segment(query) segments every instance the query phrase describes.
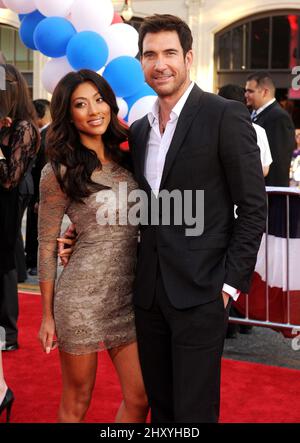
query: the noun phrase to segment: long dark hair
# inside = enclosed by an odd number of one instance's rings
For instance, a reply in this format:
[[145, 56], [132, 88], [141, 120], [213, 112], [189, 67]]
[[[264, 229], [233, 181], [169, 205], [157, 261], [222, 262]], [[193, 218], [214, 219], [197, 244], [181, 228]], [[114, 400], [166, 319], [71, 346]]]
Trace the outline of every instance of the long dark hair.
[[92, 82], [96, 87], [100, 93], [104, 101], [110, 106], [111, 112], [111, 119], [108, 127], [102, 138], [106, 152], [112, 160], [119, 164], [124, 165], [124, 158], [126, 155], [119, 148], [120, 144], [128, 139], [128, 129], [120, 123], [117, 116], [118, 108], [115, 95], [113, 91], [105, 79], [95, 72], [90, 70], [81, 70], [77, 72], [71, 72], [61, 79], [54, 91], [51, 103], [51, 109], [52, 123], [47, 134], [46, 148], [46, 153], [51, 163], [57, 179], [63, 192], [71, 199], [75, 201], [81, 202], [92, 193], [107, 188], [92, 181], [91, 176], [95, 169], [101, 169], [101, 163], [94, 151], [82, 145], [78, 131], [71, 121], [70, 105], [73, 92], [79, 85], [85, 82]]
[[5, 89], [0, 89], [0, 118], [10, 117], [14, 123], [25, 121], [31, 123], [35, 130], [36, 134], [36, 147], [38, 150], [40, 139], [40, 137], [37, 124], [35, 110], [32, 102], [30, 98], [28, 86], [25, 79], [15, 66], [8, 64], [0, 64], [0, 76], [3, 72], [5, 75]]

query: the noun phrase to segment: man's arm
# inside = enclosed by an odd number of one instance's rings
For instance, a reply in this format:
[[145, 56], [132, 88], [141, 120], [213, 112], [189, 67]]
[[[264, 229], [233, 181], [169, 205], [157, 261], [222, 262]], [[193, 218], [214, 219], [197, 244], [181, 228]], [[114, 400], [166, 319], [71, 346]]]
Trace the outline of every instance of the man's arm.
[[237, 102], [228, 102], [224, 111], [220, 129], [220, 155], [231, 197], [233, 202], [237, 207], [237, 218], [234, 223], [234, 227], [227, 253], [225, 283], [243, 292], [248, 292], [253, 271], [255, 266], [257, 254], [265, 226], [266, 216], [266, 194], [260, 158], [260, 152], [256, 142], [256, 136], [247, 111], [243, 105]]

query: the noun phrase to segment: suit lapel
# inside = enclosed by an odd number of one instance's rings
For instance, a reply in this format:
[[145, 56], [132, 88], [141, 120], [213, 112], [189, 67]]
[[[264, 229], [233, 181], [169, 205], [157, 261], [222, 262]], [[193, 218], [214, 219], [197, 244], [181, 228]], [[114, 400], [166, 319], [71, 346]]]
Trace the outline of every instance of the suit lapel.
[[204, 93], [196, 84], [194, 86], [180, 114], [174, 134], [168, 151], [166, 157], [160, 187], [162, 189], [169, 172], [170, 172], [172, 165], [190, 127], [195, 117], [202, 105], [200, 100]]

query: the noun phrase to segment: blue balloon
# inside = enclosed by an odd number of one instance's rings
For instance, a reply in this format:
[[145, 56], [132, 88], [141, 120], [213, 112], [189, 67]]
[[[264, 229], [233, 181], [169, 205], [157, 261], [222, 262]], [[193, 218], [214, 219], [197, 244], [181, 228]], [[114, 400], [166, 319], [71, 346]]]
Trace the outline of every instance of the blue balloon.
[[22, 20], [19, 31], [20, 38], [24, 45], [29, 48], [35, 50], [37, 49], [35, 44], [34, 41], [33, 35], [36, 28], [40, 22], [44, 19], [45, 19], [45, 16], [41, 14], [38, 10], [37, 10], [25, 15]]
[[125, 100], [128, 106], [129, 110], [131, 110], [130, 109], [136, 101], [145, 96], [151, 96], [151, 95], [155, 96], [157, 95], [155, 91], [146, 83], [144, 83], [142, 87], [134, 94], [130, 96], [125, 98]]
[[107, 60], [109, 52], [107, 44], [103, 37], [101, 37], [98, 33], [91, 31], [83, 31], [76, 34], [70, 41], [67, 47], [66, 55], [70, 64], [75, 70], [86, 69], [97, 71], [103, 67]]
[[28, 14], [18, 14], [18, 15], [20, 22], [24, 19], [23, 18]]
[[128, 97], [136, 93], [143, 86], [144, 82], [144, 75], [141, 66], [140, 62], [136, 59], [132, 57], [126, 56], [122, 56], [112, 60], [106, 67], [103, 73], [103, 76], [108, 82], [114, 91], [115, 95], [119, 97]]
[[36, 47], [40, 52], [49, 57], [63, 57], [66, 53], [67, 46], [72, 37], [77, 33], [74, 27], [67, 19], [60, 17], [47, 17], [39, 23], [34, 32], [34, 40]]

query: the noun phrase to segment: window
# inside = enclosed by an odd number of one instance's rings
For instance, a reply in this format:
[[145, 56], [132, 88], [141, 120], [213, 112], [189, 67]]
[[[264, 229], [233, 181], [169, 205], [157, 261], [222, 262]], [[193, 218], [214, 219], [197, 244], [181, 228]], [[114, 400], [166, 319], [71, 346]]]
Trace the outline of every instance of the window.
[[33, 74], [33, 51], [24, 46], [19, 37], [18, 30], [9, 26], [0, 24], [0, 47], [2, 52], [5, 57], [7, 62], [16, 66], [22, 73], [27, 81], [29, 88], [31, 94], [32, 94]]
[[270, 21], [269, 17], [264, 19], [256, 20], [252, 22], [251, 33], [251, 69], [268, 69], [269, 57], [269, 41], [270, 25]]
[[255, 17], [233, 25], [229, 28], [227, 28], [216, 35], [216, 65], [219, 72], [228, 70], [232, 71], [255, 70], [263, 69], [270, 70], [289, 70], [294, 66], [300, 63], [300, 14], [298, 10], [298, 13], [284, 14], [276, 12], [270, 16]]
[[1, 49], [8, 63], [14, 64], [14, 51], [15, 41], [14, 36], [15, 38], [15, 33], [14, 29], [6, 27], [2, 27], [0, 28], [1, 34], [0, 32], [1, 38]]
[[233, 69], [246, 69], [246, 51], [248, 39], [248, 25], [243, 25], [238, 27], [237, 27], [232, 30], [232, 65]]
[[230, 61], [231, 47], [231, 32], [229, 31], [221, 36], [220, 38], [219, 45], [220, 68], [223, 69], [230, 69], [230, 65], [231, 65]]
[[[273, 18], [272, 43], [272, 57], [271, 64], [273, 69], [286, 69], [291, 67], [293, 63], [293, 58], [296, 66], [296, 64], [297, 37], [298, 31], [298, 27], [299, 17], [296, 15], [291, 15], [289, 16], [281, 16]], [[291, 46], [293, 43], [293, 40], [296, 40], [295, 42], [294, 48]]]

